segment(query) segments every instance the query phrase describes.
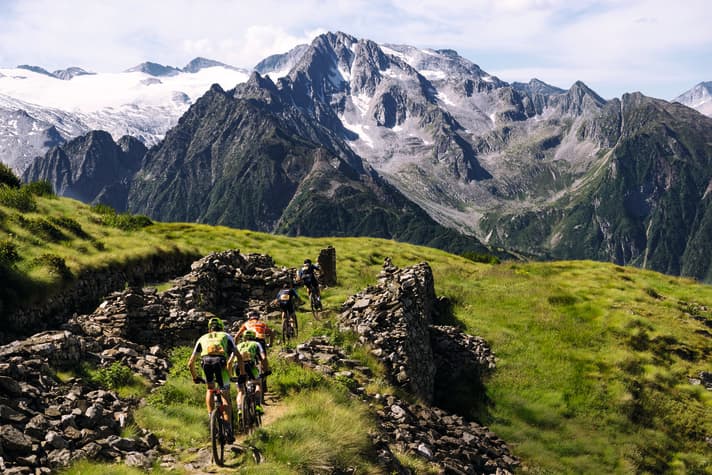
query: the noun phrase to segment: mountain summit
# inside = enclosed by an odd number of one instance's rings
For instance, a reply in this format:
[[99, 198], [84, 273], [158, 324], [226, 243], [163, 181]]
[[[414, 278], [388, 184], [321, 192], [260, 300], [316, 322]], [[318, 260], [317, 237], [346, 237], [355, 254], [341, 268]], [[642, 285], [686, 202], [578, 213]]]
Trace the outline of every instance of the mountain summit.
[[[430, 50], [395, 44], [382, 45], [341, 32], [329, 32], [286, 53], [265, 59], [247, 81], [228, 88], [213, 85], [147, 154], [133, 178], [128, 196], [128, 209], [162, 220], [188, 220], [292, 234], [318, 235], [374, 235], [437, 245], [446, 227], [461, 234], [445, 248], [459, 249], [462, 234], [496, 248], [508, 248], [529, 255], [566, 259], [590, 258], [712, 280], [709, 204], [712, 168], [708, 143], [712, 143], [712, 120], [684, 106], [633, 93], [607, 101], [580, 80], [564, 90], [534, 79], [527, 83], [508, 84], [451, 49]], [[185, 73], [176, 69], [146, 68], [151, 89]], [[213, 63], [200, 59], [196, 65]]]

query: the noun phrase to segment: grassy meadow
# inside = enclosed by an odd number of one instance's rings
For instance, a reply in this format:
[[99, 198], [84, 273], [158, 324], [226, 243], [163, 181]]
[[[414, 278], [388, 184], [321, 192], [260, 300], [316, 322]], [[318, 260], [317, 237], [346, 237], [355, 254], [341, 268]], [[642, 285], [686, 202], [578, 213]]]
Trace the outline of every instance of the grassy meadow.
[[[497, 356], [497, 369], [485, 382], [485, 389], [475, 391], [470, 381], [453, 390], [447, 407], [487, 425], [506, 441], [522, 462], [521, 473], [712, 473], [712, 450], [705, 438], [712, 437], [712, 392], [689, 381], [703, 371], [712, 372], [712, 287], [689, 280], [631, 268], [589, 261], [480, 263], [433, 249], [372, 238], [294, 238], [197, 224], [133, 221], [68, 199], [33, 195], [35, 208], [21, 211], [0, 198], [0, 263], [6, 304], [61, 290], [83, 269], [107, 266], [142, 256], [173, 250], [203, 255], [213, 251], [236, 248], [245, 253], [269, 253], [278, 265], [294, 267], [329, 244], [336, 248], [339, 286], [324, 291], [325, 321], [316, 323], [305, 313], [300, 313], [301, 338], [324, 333], [348, 345], [361, 360], [379, 370], [369, 353], [335, 330], [339, 305], [350, 295], [374, 283], [385, 256], [401, 267], [427, 260], [433, 269], [437, 295], [448, 297], [454, 304], [454, 323], [488, 341]], [[323, 462], [335, 467], [357, 467], [360, 473], [379, 473], [368, 443], [368, 432], [376, 428], [367, 406], [349, 397], [344, 386], [287, 363], [277, 364], [269, 386], [282, 396], [280, 415], [248, 441], [262, 452], [266, 462], [257, 466], [247, 454], [234, 454], [227, 468], [215, 471], [250, 473], [302, 473], [317, 470]], [[146, 396], [148, 403], [136, 414], [134, 424], [154, 430], [186, 467], [207, 443], [206, 419], [201, 390], [190, 382], [183, 366], [188, 349], [175, 349], [176, 364], [166, 386]], [[431, 471], [431, 466], [402, 453], [402, 460], [419, 473]], [[119, 465], [101, 465], [102, 473], [133, 474], [141, 471]], [[377, 370], [373, 381], [363, 382], [369, 391], [389, 391]], [[93, 462], [80, 462], [66, 473], [91, 473], [98, 468]]]

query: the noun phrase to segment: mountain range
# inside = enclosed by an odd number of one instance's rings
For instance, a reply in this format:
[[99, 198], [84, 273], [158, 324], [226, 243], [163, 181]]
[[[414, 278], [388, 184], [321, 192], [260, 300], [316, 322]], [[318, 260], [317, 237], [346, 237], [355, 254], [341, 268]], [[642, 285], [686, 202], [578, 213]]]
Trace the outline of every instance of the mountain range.
[[[247, 80], [230, 89], [216, 85], [189, 106], [161, 140], [158, 133], [140, 161], [121, 159], [125, 144], [110, 143], [96, 133], [83, 136], [83, 144], [60, 143], [25, 170], [24, 180], [45, 179], [87, 201], [102, 201], [161, 220], [194, 221], [292, 234], [321, 235], [373, 235], [450, 248], [482, 250], [475, 237], [489, 246], [553, 258], [588, 258], [638, 266], [708, 280], [712, 279], [712, 212], [709, 205], [712, 188], [712, 120], [687, 106], [634, 93], [606, 101], [579, 80], [566, 91], [535, 79], [527, 83], [507, 84], [451, 50], [426, 50], [404, 45], [379, 44], [342, 33], [327, 33], [286, 53], [264, 59]], [[160, 81], [195, 73], [146, 65], [127, 74], [143, 74]], [[86, 164], [102, 167], [106, 159], [114, 173], [92, 175], [93, 189], [73, 184], [85, 182]]]

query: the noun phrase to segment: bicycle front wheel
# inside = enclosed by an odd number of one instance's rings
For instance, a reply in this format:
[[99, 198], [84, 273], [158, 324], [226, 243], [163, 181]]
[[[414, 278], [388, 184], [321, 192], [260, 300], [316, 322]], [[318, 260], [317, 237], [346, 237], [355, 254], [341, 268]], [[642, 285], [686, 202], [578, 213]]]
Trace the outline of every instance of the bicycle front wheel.
[[210, 413], [210, 427], [212, 451], [213, 462], [219, 466], [223, 466], [224, 462], [224, 449], [226, 441], [224, 423], [222, 416], [219, 410], [216, 408]]

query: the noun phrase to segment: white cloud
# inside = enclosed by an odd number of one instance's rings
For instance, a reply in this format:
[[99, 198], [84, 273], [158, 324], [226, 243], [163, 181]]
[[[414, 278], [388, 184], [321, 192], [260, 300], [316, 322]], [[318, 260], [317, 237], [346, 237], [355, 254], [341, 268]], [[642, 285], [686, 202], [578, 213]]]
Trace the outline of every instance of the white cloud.
[[338, 30], [380, 42], [403, 43], [420, 47], [453, 48], [485, 69], [507, 80], [527, 80], [531, 77], [508, 78], [503, 72], [532, 71], [536, 77], [552, 83], [572, 77], [592, 84], [599, 78], [606, 83], [604, 95], [619, 95], [637, 82], [646, 94], [645, 84], [669, 82], [670, 97], [702, 80], [712, 80], [712, 65], [707, 58], [712, 42], [712, 11], [705, 0], [577, 0], [416, 0], [305, 0], [300, 2], [209, 0], [136, 0], [110, 1], [78, 0], [2, 0], [0, 23], [0, 67], [28, 63], [55, 69], [76, 65], [99, 71], [118, 71], [148, 60], [180, 67], [197, 55], [249, 68], [268, 55], [284, 52], [297, 44], [308, 42], [318, 33]]

